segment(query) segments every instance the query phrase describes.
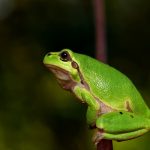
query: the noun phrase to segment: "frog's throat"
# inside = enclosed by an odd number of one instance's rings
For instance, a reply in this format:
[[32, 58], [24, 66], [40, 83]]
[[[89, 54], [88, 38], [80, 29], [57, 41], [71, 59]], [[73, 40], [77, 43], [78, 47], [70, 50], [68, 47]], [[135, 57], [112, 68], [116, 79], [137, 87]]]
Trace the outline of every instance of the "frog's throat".
[[[44, 65], [55, 75], [55, 76], [58, 82], [63, 89], [68, 90], [73, 90], [74, 88], [78, 83], [77, 81], [73, 80], [69, 72], [70, 71], [67, 71], [55, 65], [47, 64]], [[86, 83], [82, 74], [77, 63], [73, 61], [72, 60], [72, 64], [76, 65], [76, 68], [74, 69], [77, 69], [80, 79], [80, 84], [88, 90], [90, 90], [90, 89], [87, 83]]]
[[77, 82], [74, 81], [68, 71], [65, 70], [57, 66], [48, 64], [45, 64], [45, 65], [55, 76], [59, 84], [63, 89], [67, 90], [71, 90], [76, 86]]

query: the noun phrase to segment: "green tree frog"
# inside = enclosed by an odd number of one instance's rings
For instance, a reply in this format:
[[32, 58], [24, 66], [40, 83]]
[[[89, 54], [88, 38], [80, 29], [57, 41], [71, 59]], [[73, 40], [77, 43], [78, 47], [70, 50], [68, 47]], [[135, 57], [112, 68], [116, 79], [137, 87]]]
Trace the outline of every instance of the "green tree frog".
[[121, 141], [132, 139], [142, 135], [150, 130], [150, 111], [148, 107], [145, 103], [142, 97], [131, 81], [122, 73], [114, 68], [95, 59], [85, 55], [76, 53], [68, 49], [64, 49], [59, 52], [51, 52], [47, 54], [44, 58], [43, 62], [46, 67], [55, 75], [58, 82], [63, 89], [71, 91], [82, 103], [86, 103], [88, 107], [86, 116], [88, 125], [96, 130], [93, 140], [96, 145], [101, 139], [107, 139]]

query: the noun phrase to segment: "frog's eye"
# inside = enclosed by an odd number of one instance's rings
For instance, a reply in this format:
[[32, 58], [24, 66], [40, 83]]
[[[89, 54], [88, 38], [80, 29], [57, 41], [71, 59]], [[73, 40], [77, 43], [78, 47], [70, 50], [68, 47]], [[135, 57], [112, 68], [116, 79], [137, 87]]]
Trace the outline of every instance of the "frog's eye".
[[64, 51], [60, 53], [60, 59], [63, 61], [70, 61], [71, 59], [69, 53], [66, 51]]

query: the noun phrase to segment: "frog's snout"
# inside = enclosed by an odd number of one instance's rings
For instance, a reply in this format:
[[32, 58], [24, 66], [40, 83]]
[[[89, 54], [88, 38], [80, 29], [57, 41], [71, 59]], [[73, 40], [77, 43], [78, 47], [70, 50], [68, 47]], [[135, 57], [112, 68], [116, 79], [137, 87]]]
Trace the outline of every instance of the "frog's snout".
[[43, 60], [43, 63], [46, 64], [49, 62], [49, 56], [53, 55], [50, 53], [52, 52], [48, 52], [45, 56]]

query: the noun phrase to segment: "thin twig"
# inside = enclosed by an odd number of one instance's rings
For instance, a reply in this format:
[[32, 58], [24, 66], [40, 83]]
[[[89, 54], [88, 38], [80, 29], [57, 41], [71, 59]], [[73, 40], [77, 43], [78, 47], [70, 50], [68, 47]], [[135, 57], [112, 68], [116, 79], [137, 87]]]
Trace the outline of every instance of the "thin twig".
[[106, 140], [104, 139], [100, 141], [97, 146], [97, 150], [113, 150], [112, 140]]
[[[107, 61], [106, 47], [105, 28], [105, 21], [104, 4], [104, 0], [93, 0], [95, 21], [95, 30], [96, 38], [95, 36], [96, 40], [96, 57], [97, 59], [102, 61], [105, 62]], [[97, 150], [113, 150], [112, 140], [106, 140], [104, 139], [100, 141], [97, 145]]]
[[105, 30], [105, 21], [104, 0], [93, 0], [94, 9], [95, 25], [95, 38], [96, 44], [95, 42], [96, 48], [96, 57], [97, 59], [102, 61], [105, 62], [107, 61], [106, 46]]

